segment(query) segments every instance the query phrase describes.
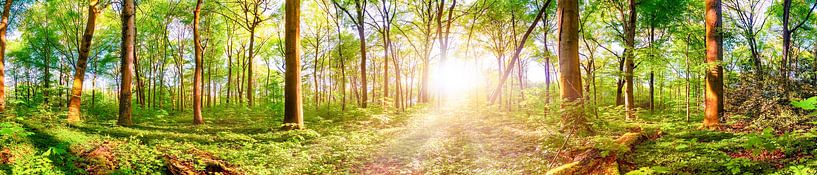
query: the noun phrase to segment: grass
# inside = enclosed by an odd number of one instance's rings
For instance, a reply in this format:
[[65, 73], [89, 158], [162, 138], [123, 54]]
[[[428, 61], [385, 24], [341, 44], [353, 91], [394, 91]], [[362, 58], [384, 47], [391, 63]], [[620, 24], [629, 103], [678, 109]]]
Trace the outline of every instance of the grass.
[[[817, 174], [817, 144], [817, 129], [803, 129], [781, 132], [771, 129], [764, 131], [705, 131], [697, 129], [702, 116], [692, 116], [691, 122], [686, 122], [681, 111], [641, 112], [637, 121], [624, 121], [621, 108], [604, 107], [587, 115], [594, 132], [591, 136], [558, 131], [559, 116], [536, 114], [540, 109], [524, 109], [510, 113], [496, 112], [492, 109], [472, 104], [431, 110], [422, 106], [400, 113], [390, 112], [375, 108], [340, 111], [335, 106], [307, 110], [305, 121], [308, 129], [295, 131], [280, 131], [281, 117], [273, 110], [261, 107], [253, 109], [234, 106], [218, 106], [205, 111], [206, 125], [193, 127], [190, 113], [169, 113], [159, 110], [135, 110], [135, 127], [116, 127], [114, 117], [109, 112], [91, 112], [83, 123], [71, 125], [64, 124], [63, 114], [44, 109], [37, 110], [29, 109], [25, 115], [8, 116], [2, 120], [2, 128], [23, 128], [10, 134], [0, 134], [0, 161], [10, 157], [14, 160], [0, 163], [0, 174], [167, 174], [167, 156], [174, 156], [198, 170], [206, 170], [207, 164], [201, 161], [202, 153], [211, 154], [247, 174], [538, 174], [568, 162], [582, 149], [593, 148], [609, 151], [621, 149], [613, 140], [634, 128], [640, 128], [644, 131], [661, 131], [664, 136], [637, 145], [633, 151], [620, 158], [621, 170], [634, 174]], [[766, 123], [758, 126], [776, 126], [780, 124]]]
[[[40, 156], [46, 164], [34, 164], [27, 161], [15, 161], [10, 164], [0, 164], [0, 171], [11, 175], [21, 169], [42, 170], [36, 173], [81, 174], [92, 172], [108, 174], [149, 174], [162, 173], [167, 171], [161, 158], [165, 155], [177, 155], [183, 160], [195, 162], [196, 158], [189, 150], [199, 150], [210, 153], [238, 167], [240, 171], [256, 174], [326, 174], [351, 173], [352, 168], [364, 161], [377, 144], [386, 139], [378, 130], [400, 124], [405, 120], [405, 115], [391, 114], [372, 117], [377, 111], [356, 110], [342, 113], [328, 109], [316, 110], [306, 114], [306, 123], [309, 129], [297, 131], [280, 131], [281, 117], [268, 116], [263, 111], [228, 107], [205, 111], [207, 125], [193, 127], [190, 114], [184, 113], [164, 115], [138, 116], [134, 127], [122, 127], [114, 125], [115, 121], [110, 117], [88, 117], [85, 122], [73, 125], [62, 124], [65, 120], [58, 118], [59, 114], [47, 113], [21, 117], [12, 117], [6, 120], [30, 131], [31, 135], [11, 140], [8, 146], [0, 146], [14, 150], [14, 157], [19, 158]], [[101, 145], [114, 145], [112, 152], [116, 158], [117, 167], [106, 170], [88, 169], [100, 167], [89, 161], [82, 154], [93, 150]], [[64, 168], [74, 164], [78, 168]], [[57, 154], [52, 150], [62, 150]]]
[[[816, 152], [817, 131], [813, 128], [808, 130], [799, 130], [783, 133], [776, 132], [771, 128], [761, 132], [753, 131], [740, 132], [730, 131], [711, 131], [698, 129], [702, 116], [693, 116], [690, 123], [676, 116], [684, 116], [680, 112], [676, 113], [666, 112], [659, 115], [646, 115], [645, 120], [649, 122], [660, 123], [661, 130], [665, 133], [662, 137], [639, 145], [631, 156], [626, 157], [625, 162], [632, 163], [624, 169], [633, 170], [646, 170], [659, 169], [663, 172], [671, 174], [817, 174], [817, 160], [814, 156]], [[726, 122], [724, 128], [731, 127], [730, 122]]]

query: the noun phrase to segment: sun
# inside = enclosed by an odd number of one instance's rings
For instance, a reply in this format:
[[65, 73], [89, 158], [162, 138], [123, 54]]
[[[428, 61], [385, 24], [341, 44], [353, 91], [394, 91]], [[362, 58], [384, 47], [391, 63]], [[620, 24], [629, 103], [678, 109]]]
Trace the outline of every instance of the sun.
[[457, 99], [467, 97], [479, 88], [482, 84], [482, 74], [473, 62], [471, 62], [459, 59], [451, 59], [446, 61], [433, 70], [431, 79], [433, 80], [432, 88], [436, 89], [442, 97]]

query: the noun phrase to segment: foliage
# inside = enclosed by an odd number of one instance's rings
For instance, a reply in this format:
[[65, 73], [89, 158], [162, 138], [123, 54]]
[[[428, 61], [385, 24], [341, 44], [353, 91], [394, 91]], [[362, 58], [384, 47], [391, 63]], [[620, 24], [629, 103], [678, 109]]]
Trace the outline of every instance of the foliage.
[[805, 110], [812, 111], [816, 109], [817, 109], [817, 96], [816, 96], [801, 100], [795, 100], [791, 101], [791, 105], [798, 108]]
[[9, 122], [0, 122], [0, 145], [9, 145], [17, 143], [24, 140], [27, 137], [33, 134], [33, 133], [28, 131], [24, 128], [18, 124]]

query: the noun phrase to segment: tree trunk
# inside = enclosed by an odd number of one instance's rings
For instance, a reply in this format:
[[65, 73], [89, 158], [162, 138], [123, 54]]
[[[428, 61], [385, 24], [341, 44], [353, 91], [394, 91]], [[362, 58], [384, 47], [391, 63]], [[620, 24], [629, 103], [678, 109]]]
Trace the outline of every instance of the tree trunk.
[[[650, 73], [649, 76], [649, 92], [650, 96], [649, 103], [650, 112], [654, 112], [655, 106], [655, 89], [654, 72], [651, 67]], [[655, 27], [651, 23], [649, 31], [649, 51], [650, 59], [655, 59], [653, 53], [655, 52], [654, 47], [654, 33]]]
[[706, 19], [706, 60], [708, 67], [706, 78], [705, 114], [703, 123], [703, 127], [709, 129], [714, 129], [719, 127], [719, 120], [724, 111], [723, 101], [723, 69], [721, 63], [723, 55], [722, 48], [722, 36], [720, 32], [722, 28], [722, 19], [721, 0], [705, 0]]
[[317, 41], [321, 39], [316, 39], [315, 48], [314, 46], [315, 51], [313, 63], [314, 63], [313, 76], [312, 75], [313, 81], [313, 101], [315, 109], [319, 108], [320, 101], [319, 94], [319, 84], [318, 80], [319, 62], [320, 42]]
[[545, 88], [544, 92], [545, 94], [545, 98], [544, 115], [547, 116], [549, 112], [550, 101], [551, 97], [550, 90], [551, 80], [550, 71], [551, 73], [550, 58], [551, 60], [550, 55], [551, 53], [548, 46], [548, 39], [547, 41], [548, 36], [547, 35], [549, 30], [548, 23], [548, 13], [543, 13], [544, 17], [543, 28], [544, 26], [546, 32], [544, 32], [543, 42], [545, 53], [544, 63], [545, 77]]
[[[43, 72], [43, 81], [44, 87], [43, 91], [44, 103], [45, 105], [49, 106], [50, 90], [51, 90], [50, 79], [51, 75], [50, 73], [51, 57], [50, 42], [47, 37], [44, 46], [44, 51], [45, 55], [43, 61], [44, 61]], [[0, 33], [0, 64], [4, 64], [3, 63], [5, 44], [5, 34]], [[0, 32], [2, 32], [2, 28], [0, 25]], [[0, 71], [3, 71], [1, 65], [0, 67]], [[3, 97], [0, 97], [0, 101], [4, 99]], [[94, 67], [94, 72], [98, 71]], [[0, 81], [3, 81], [1, 76]], [[0, 83], [1, 86], [4, 83]], [[9, 0], [7, 1], [13, 1]]]
[[253, 81], [252, 72], [254, 53], [254, 42], [256, 26], [255, 25], [250, 28], [250, 38], [248, 54], [247, 69], [247, 74], [245, 77], [247, 81], [247, 85], [246, 87], [247, 91], [246, 93], [247, 101], [247, 105], [250, 107], [254, 106], [253, 105]]
[[[225, 102], [230, 105], [231, 94], [231, 90], [233, 78], [232, 75], [233, 75], [232, 70], [232, 64], [233, 66], [232, 59], [233, 56], [232, 51], [232, 33], [229, 33], [227, 37], [228, 37], [227, 42], [227, 51], [226, 49], [228, 59], [227, 62], [227, 76], [226, 89], [225, 94], [226, 92], [226, 97]], [[228, 25], [228, 29], [229, 27], [229, 23], [227, 23]]]
[[193, 30], [195, 58], [194, 80], [193, 85], [193, 124], [196, 125], [204, 124], [201, 109], [202, 111], [202, 106], [203, 64], [203, 60], [201, 39], [199, 29], [200, 14], [202, 2], [202, 0], [197, 0], [195, 9], [193, 13], [194, 17], [193, 24]]
[[364, 25], [364, 6], [365, 0], [355, 0], [357, 16], [357, 20], [358, 24], [357, 24], [358, 35], [360, 39], [360, 69], [361, 85], [360, 90], [361, 100], [360, 98], [362, 108], [367, 108], [367, 98], [368, 90], [366, 68], [367, 57], [366, 48], [366, 40], [364, 30], [365, 32]]
[[207, 71], [207, 80], [205, 84], [207, 84], [207, 107], [209, 108], [213, 106], [215, 98], [214, 92], [215, 90], [215, 82], [212, 78], [213, 66], [213, 60], [207, 62], [208, 66]]
[[300, 55], [300, 0], [287, 0], [285, 10], [285, 55], [286, 59], [285, 86], [285, 106], [284, 129], [288, 130], [295, 129], [304, 129], [302, 100], [300, 76], [301, 72]]
[[[342, 111], [346, 111], [346, 99], [347, 101], [346, 92], [346, 87], [347, 81], [346, 83], [345, 62], [345, 58], [344, 58], [342, 53], [342, 49], [338, 49], [337, 48], [340, 65], [341, 77], [340, 75], [341, 85], [341, 97], [342, 95], [341, 107]], [[338, 42], [337, 46], [342, 46], [343, 44], [341, 32], [341, 26], [340, 21], [342, 20], [338, 19], [335, 19], [337, 36]], [[336, 15], [338, 17], [336, 18], [340, 18], [340, 14], [339, 9], [337, 4], [335, 4], [336, 11], [338, 11]]]
[[134, 49], [135, 37], [135, 5], [134, 0], [124, 0], [123, 9], [121, 16], [122, 22], [122, 39], [121, 46], [122, 50], [121, 53], [121, 79], [119, 97], [119, 116], [117, 124], [123, 126], [129, 126], [133, 125], [131, 118], [131, 98], [132, 88], [131, 90], [134, 67], [135, 47]]
[[558, 38], [558, 48], [560, 76], [559, 76], [561, 87], [561, 97], [563, 101], [561, 108], [566, 111], [562, 115], [561, 129], [582, 132], [588, 132], [590, 129], [582, 112], [582, 92], [581, 71], [579, 67], [579, 35], [579, 4], [578, 0], [558, 0], [557, 14], [560, 14], [558, 22], [559, 31]]
[[[5, 74], [5, 67], [4, 63], [5, 57], [5, 52], [7, 44], [6, 41], [7, 40], [6, 35], [8, 27], [9, 21], [10, 12], [13, 0], [6, 0], [3, 11], [2, 16], [0, 19], [0, 113], [4, 112], [6, 107], [5, 98], [5, 80], [4, 82]], [[47, 100], [47, 95], [46, 98]]]
[[[383, 38], [384, 48], [384, 59], [383, 64], [384, 68], [383, 73], [384, 78], [383, 81], [383, 94], [382, 107], [384, 108], [388, 107], [385, 105], [386, 100], [389, 96], [389, 61], [390, 38], [389, 33], [390, 28], [388, 23], [390, 23], [385, 18], [389, 18], [388, 17], [384, 17], [384, 35], [383, 33], [384, 40]], [[384, 4], [383, 2], [385, 10], [385, 1]]]
[[[146, 100], [145, 99], [145, 88], [142, 80], [143, 76], [141, 71], [140, 73], [139, 61], [138, 52], [139, 48], [138, 43], [134, 43], [134, 62], [133, 60], [135, 76], [137, 89], [136, 88], [137, 96], [137, 100], [141, 108], [144, 109], [145, 107]], [[138, 36], [138, 30], [134, 25], [134, 37]]]
[[637, 13], [635, 0], [629, 0], [629, 18], [625, 24], [625, 68], [624, 74], [625, 76], [625, 86], [624, 97], [625, 103], [626, 117], [628, 120], [636, 118], [636, 114], [634, 100], [633, 78], [634, 70], [634, 61], [635, 57], [634, 53], [635, 45], [635, 40]]
[[[783, 46], [782, 57], [780, 67], [780, 74], [784, 79], [788, 79], [788, 71], [787, 73], [788, 59], [790, 54], [791, 44], [791, 32], [789, 27], [790, 19], [790, 12], [792, 0], [783, 0], [783, 8], [782, 31], [782, 38]], [[709, 5], [710, 1], [706, 1], [707, 3], [707, 21], [710, 21], [709, 14]], [[707, 37], [707, 50], [709, 50], [709, 41]], [[707, 30], [709, 29], [709, 22], [707, 22]], [[718, 16], [722, 13], [718, 9]], [[707, 62], [709, 57], [707, 51]], [[720, 21], [720, 17], [719, 17], [717, 21]], [[705, 114], [709, 114], [708, 110]], [[707, 31], [707, 36], [710, 34]], [[720, 1], [716, 2], [720, 4]], [[720, 7], [716, 8], [720, 9]]]
[[80, 111], [82, 88], [87, 61], [89, 54], [94, 32], [97, 15], [101, 12], [96, 7], [98, 4], [98, 0], [89, 0], [88, 12], [89, 12], [85, 29], [79, 50], [79, 56], [75, 66], [75, 74], [74, 74], [69, 105], [69, 109], [67, 117], [67, 121], [70, 123], [76, 123], [81, 121], [80, 115]]

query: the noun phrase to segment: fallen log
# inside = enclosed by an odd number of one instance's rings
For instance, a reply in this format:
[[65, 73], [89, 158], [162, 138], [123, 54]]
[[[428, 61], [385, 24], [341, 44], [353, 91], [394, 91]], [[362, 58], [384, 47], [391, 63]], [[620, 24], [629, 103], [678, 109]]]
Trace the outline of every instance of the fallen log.
[[118, 168], [118, 163], [114, 149], [117, 145], [111, 142], [103, 142], [96, 146], [92, 149], [79, 153], [79, 157], [81, 157], [84, 166], [84, 170], [90, 174], [110, 174]]
[[627, 148], [616, 152], [610, 152], [606, 155], [602, 155], [600, 150], [597, 148], [588, 149], [574, 157], [573, 161], [571, 162], [550, 170], [545, 174], [550, 175], [584, 175], [588, 174], [611, 175], [616, 175], [621, 174], [617, 157], [628, 153], [638, 144], [646, 140], [660, 137], [661, 132], [644, 133], [639, 128], [637, 131], [629, 132], [624, 134], [618, 138], [615, 142]]
[[193, 149], [195, 150], [188, 151], [188, 153], [193, 154], [195, 158], [200, 162], [204, 163], [206, 169], [202, 170], [196, 170], [194, 162], [190, 161], [184, 161], [180, 159], [173, 155], [164, 155], [163, 158], [170, 174], [175, 175], [203, 175], [210, 174], [233, 175], [239, 175], [244, 174], [236, 169], [234, 165], [231, 165], [225, 161], [220, 159], [216, 157], [210, 153]]

